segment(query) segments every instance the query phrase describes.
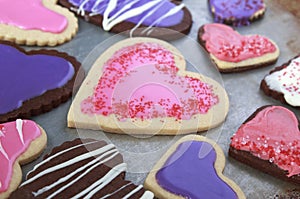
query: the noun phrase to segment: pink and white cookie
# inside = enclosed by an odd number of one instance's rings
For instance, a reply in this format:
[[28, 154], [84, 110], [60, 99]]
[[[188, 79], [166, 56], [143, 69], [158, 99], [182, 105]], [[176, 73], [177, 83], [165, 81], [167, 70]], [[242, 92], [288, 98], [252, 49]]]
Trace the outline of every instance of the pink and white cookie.
[[261, 88], [265, 94], [274, 98], [282, 102], [294, 107], [300, 107], [300, 56], [298, 55], [286, 63], [273, 69], [267, 76], [265, 76], [261, 83]]
[[300, 184], [300, 158], [299, 154], [300, 146], [300, 140], [299, 121], [293, 112], [281, 106], [263, 106], [255, 111], [239, 128], [232, 138], [229, 151], [230, 156], [252, 167], [281, 179], [298, 184]]
[[78, 30], [78, 25], [77, 18], [69, 11], [67, 9], [57, 5], [56, 4], [58, 0], [24, 0], [20, 1], [2, 0], [0, 2], [0, 40], [4, 40], [26, 45], [51, 46], [59, 45], [72, 39]]
[[112, 46], [108, 49], [96, 60], [73, 102], [69, 111], [68, 118], [68, 126], [72, 127], [101, 130], [116, 133], [143, 134], [158, 134], [169, 135], [189, 133], [197, 131], [203, 131], [220, 125], [224, 120], [227, 114], [229, 105], [227, 93], [220, 84], [213, 80], [200, 74], [189, 72], [185, 70], [185, 60], [179, 51], [174, 47], [168, 43], [157, 39], [145, 38], [130, 38], [117, 43]]
[[27, 163], [32, 161], [39, 156], [45, 147], [47, 142], [47, 137], [45, 131], [38, 125], [34, 122], [29, 120], [25, 120], [17, 119], [17, 121], [0, 124], [0, 172], [0, 199], [8, 198], [11, 193], [18, 187], [21, 182], [22, 178], [22, 172], [20, 166]]
[[213, 23], [211, 24], [206, 24], [200, 27], [198, 34], [198, 38], [199, 42], [205, 50], [209, 53], [209, 57], [216, 66], [220, 72], [226, 73], [243, 71], [266, 66], [273, 64], [277, 61], [279, 54], [279, 49], [275, 42], [268, 38], [260, 35], [241, 35], [230, 27], [226, 25], [222, 24]]

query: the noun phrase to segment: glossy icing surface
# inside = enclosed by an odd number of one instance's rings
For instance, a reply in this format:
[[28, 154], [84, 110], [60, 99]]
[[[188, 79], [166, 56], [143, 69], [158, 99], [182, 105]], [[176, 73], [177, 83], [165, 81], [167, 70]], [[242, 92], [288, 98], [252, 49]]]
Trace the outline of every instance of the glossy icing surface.
[[0, 0], [0, 23], [8, 25], [12, 25], [22, 29], [29, 30], [40, 30], [45, 32], [58, 33], [64, 31], [68, 24], [67, 18], [62, 15], [55, 12], [47, 8], [43, 5], [42, 0], [24, 0], [18, 1], [4, 0]]
[[41, 135], [40, 128], [33, 121], [25, 120], [16, 120], [18, 121], [0, 124], [0, 163], [1, 161], [0, 168], [1, 172], [0, 173], [0, 193], [5, 192], [8, 188], [9, 184], [11, 180], [13, 170], [13, 166], [17, 158], [24, 152], [25, 152], [32, 141]]
[[232, 138], [231, 146], [239, 150], [249, 151], [252, 154], [262, 159], [267, 160], [275, 164], [280, 168], [287, 171], [289, 177], [300, 173], [300, 160], [299, 156], [300, 146], [300, 134], [298, 126], [298, 121], [296, 117], [292, 112], [285, 108], [280, 106], [270, 106], [261, 111], [251, 120], [241, 126]]
[[230, 27], [222, 24], [206, 24], [204, 27], [204, 33], [201, 38], [206, 41], [206, 48], [208, 52], [212, 54], [220, 60], [230, 62], [238, 62], [262, 56], [266, 54], [276, 52], [277, 48], [270, 40], [265, 37], [259, 35], [255, 35], [245, 36], [241, 35]]
[[298, 58], [293, 59], [289, 65], [288, 65], [283, 69], [279, 71], [277, 71], [265, 77], [265, 81], [270, 89], [274, 90], [278, 92], [283, 93], [285, 99], [287, 103], [293, 106], [300, 106], [300, 57], [296, 57]]
[[210, 85], [202, 82], [198, 79], [185, 76], [179, 76], [177, 73], [179, 69], [175, 65], [174, 55], [169, 51], [158, 44], [154, 43], [139, 43], [134, 45], [125, 47], [114, 53], [112, 57], [103, 65], [103, 72], [95, 88], [92, 96], [90, 96], [81, 103], [81, 111], [85, 114], [100, 114], [106, 116], [112, 114], [117, 115], [119, 119], [133, 118], [148, 119], [162, 117], [173, 117], [177, 119], [188, 119], [197, 114], [204, 114], [208, 112], [211, 107], [218, 103], [219, 99], [214, 93]]
[[216, 158], [216, 153], [213, 147], [208, 142], [192, 141], [186, 141], [179, 145], [174, 153], [169, 157], [164, 166], [157, 172], [156, 177], [158, 184], [166, 190], [177, 195], [183, 196], [185, 198], [192, 198], [199, 199], [203, 197], [213, 199], [233, 199], [238, 197], [229, 185], [224, 182], [217, 174], [214, 166]]
[[14, 110], [22, 106], [23, 102], [30, 99], [43, 94], [44, 93], [49, 90], [61, 87], [67, 83], [74, 75], [74, 67], [66, 60], [60, 57], [45, 55], [26, 55], [15, 48], [8, 45], [0, 44], [0, 66], [1, 70], [0, 77], [0, 114], [4, 114]]
[[102, 24], [104, 29], [108, 31], [115, 25], [123, 21], [127, 21], [136, 24], [142, 24], [148, 26], [167, 27], [175, 25], [180, 23], [183, 18], [182, 6], [177, 6], [168, 0], [156, 0], [152, 1], [146, 0], [67, 0], [74, 6], [78, 7], [78, 13], [83, 15], [87, 12], [91, 12], [90, 16], [96, 15], [98, 14], [103, 15], [104, 19]]
[[223, 23], [225, 19], [230, 19], [234, 21], [234, 25], [247, 25], [250, 23], [249, 19], [257, 12], [263, 9], [265, 9], [265, 5], [263, 1], [264, 0], [248, 0], [244, 1], [238, 0], [209, 0], [210, 4], [210, 7], [214, 9], [214, 21], [219, 23]]

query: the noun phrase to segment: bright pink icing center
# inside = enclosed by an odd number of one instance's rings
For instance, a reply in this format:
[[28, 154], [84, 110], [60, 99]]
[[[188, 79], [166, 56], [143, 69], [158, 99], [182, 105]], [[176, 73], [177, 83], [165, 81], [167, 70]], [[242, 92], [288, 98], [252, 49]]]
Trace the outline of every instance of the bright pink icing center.
[[271, 162], [275, 164], [282, 169], [288, 171], [288, 175], [289, 177], [300, 173], [300, 133], [298, 127], [298, 120], [294, 114], [286, 108], [278, 106], [272, 106], [266, 108], [261, 111], [252, 119], [240, 127], [232, 139], [231, 146], [239, 150], [249, 151], [252, 154], [258, 157]]
[[17, 158], [24, 152], [25, 152], [28, 147], [32, 141], [41, 135], [40, 129], [37, 124], [32, 121], [26, 120], [21, 120], [22, 131], [18, 131], [16, 122], [12, 122], [0, 124], [0, 172], [0, 193], [6, 191], [9, 185], [12, 176], [12, 172], [13, 166]]
[[100, 114], [106, 116], [110, 114], [116, 114], [120, 120], [128, 118], [133, 118], [148, 119], [162, 117], [173, 117], [177, 119], [188, 119], [192, 116], [199, 113], [204, 115], [214, 105], [218, 103], [218, 96], [215, 95], [211, 86], [202, 82], [198, 79], [176, 75], [179, 69], [176, 67], [173, 54], [159, 45], [154, 43], [140, 43], [126, 47], [116, 52], [105, 64], [103, 68], [103, 73], [96, 87], [92, 96], [90, 96], [81, 103], [81, 111], [86, 114]]
[[62, 15], [54, 12], [43, 6], [42, 0], [0, 0], [0, 23], [8, 25], [12, 25], [26, 30], [41, 30], [46, 32], [59, 33], [63, 31], [67, 26], [68, 22], [66, 18]]
[[219, 59], [223, 61], [232, 62], [238, 62], [249, 59], [262, 56], [268, 53], [272, 53], [276, 51], [276, 46], [272, 43], [266, 38], [262, 36], [257, 35], [245, 36], [241, 35], [230, 27], [222, 24], [208, 24], [204, 26], [204, 33], [202, 39], [206, 41], [206, 47], [207, 51], [215, 56]]

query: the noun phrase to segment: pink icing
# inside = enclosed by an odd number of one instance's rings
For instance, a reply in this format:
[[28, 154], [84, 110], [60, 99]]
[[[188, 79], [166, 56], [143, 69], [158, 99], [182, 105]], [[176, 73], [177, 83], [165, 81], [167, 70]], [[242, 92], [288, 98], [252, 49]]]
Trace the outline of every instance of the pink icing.
[[4, 192], [8, 189], [11, 179], [13, 166], [16, 160], [28, 147], [32, 141], [41, 135], [40, 129], [37, 124], [32, 121], [26, 120], [18, 120], [22, 127], [22, 132], [17, 130], [17, 122], [12, 122], [0, 124], [0, 164], [0, 193]]
[[173, 117], [177, 119], [189, 119], [191, 116], [199, 113], [204, 114], [214, 105], [218, 103], [218, 96], [215, 95], [211, 86], [197, 79], [185, 76], [180, 76], [176, 73], [180, 70], [176, 67], [173, 54], [158, 44], [152, 43], [140, 43], [126, 47], [118, 51], [107, 61], [103, 67], [103, 73], [96, 86], [93, 95], [84, 100], [81, 104], [81, 111], [86, 114], [100, 114], [106, 116], [110, 114], [116, 114], [120, 119], [133, 118], [148, 119], [162, 117]]
[[7, 0], [0, 0], [0, 23], [8, 25], [12, 25], [26, 30], [41, 30], [46, 32], [59, 33], [65, 30], [67, 26], [68, 22], [66, 18], [62, 15], [50, 10], [43, 5], [42, 0], [13, 0], [15, 1]]
[[261, 111], [252, 119], [241, 126], [233, 137], [232, 139], [231, 146], [239, 150], [249, 151], [252, 154], [258, 157], [271, 162], [275, 164], [282, 169], [288, 171], [288, 175], [289, 177], [300, 173], [300, 134], [298, 126], [298, 121], [296, 117], [292, 112], [285, 108], [280, 106], [272, 106], [265, 108]]
[[272, 53], [276, 51], [276, 47], [270, 40], [265, 37], [258, 35], [244, 36], [235, 31], [231, 27], [221, 24], [208, 24], [204, 26], [204, 33], [201, 38], [206, 41], [206, 47], [207, 51], [215, 56], [219, 59], [223, 61], [234, 62], [238, 62], [249, 59], [262, 56], [268, 53]]

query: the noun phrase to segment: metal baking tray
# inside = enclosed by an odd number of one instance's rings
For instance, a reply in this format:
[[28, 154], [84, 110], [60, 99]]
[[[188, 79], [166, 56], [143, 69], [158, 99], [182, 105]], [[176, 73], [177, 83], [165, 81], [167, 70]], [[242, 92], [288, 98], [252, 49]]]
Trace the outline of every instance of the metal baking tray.
[[[241, 188], [249, 199], [272, 198], [276, 195], [284, 192], [289, 189], [293, 189], [293, 185], [282, 181], [242, 164], [228, 157], [227, 153], [229, 146], [230, 138], [245, 119], [249, 116], [260, 106], [269, 104], [282, 105], [281, 103], [266, 96], [259, 89], [260, 81], [275, 65], [240, 73], [224, 74], [219, 74], [210, 61], [206, 53], [197, 43], [197, 35], [199, 27], [206, 23], [211, 23], [213, 19], [208, 9], [207, 1], [201, 1], [185, 0], [184, 2], [193, 15], [193, 26], [190, 33], [187, 37], [171, 42], [182, 51], [188, 62], [187, 70], [196, 72], [200, 72], [214, 79], [223, 84], [229, 96], [230, 102], [230, 109], [226, 121], [219, 127], [199, 134], [206, 136], [216, 141], [224, 151], [226, 158], [226, 166], [224, 170], [224, 174], [235, 181]], [[67, 128], [67, 113], [71, 103], [71, 100], [50, 112], [31, 118], [38, 123], [46, 130], [48, 137], [48, 142], [47, 147], [39, 159], [22, 167], [23, 171], [23, 179], [25, 179], [26, 173], [33, 168], [33, 166], [39, 162], [45, 154], [50, 152], [53, 147], [59, 145], [65, 141], [72, 140], [78, 137], [90, 137], [105, 140], [116, 145], [124, 157], [124, 161], [128, 164], [128, 169], [126, 178], [137, 184], [141, 184], [155, 163], [169, 147], [175, 141], [181, 136], [142, 136], [120, 135], [111, 134], [98, 131], [93, 131]], [[278, 2], [281, 0], [266, 0], [267, 10], [264, 18], [248, 26], [236, 28], [241, 34], [259, 34], [267, 36], [277, 43], [281, 51], [280, 56], [276, 65], [280, 65], [296, 55], [300, 52], [300, 40], [299, 36], [300, 28], [298, 20], [292, 13], [287, 11]], [[94, 59], [111, 44], [123, 38], [114, 34], [106, 32], [94, 25], [88, 23], [80, 19], [79, 22], [79, 31], [75, 38], [69, 42], [58, 47], [48, 48], [66, 52], [75, 57], [82, 63], [86, 72], [88, 72]], [[296, 113], [299, 119], [299, 110], [287, 107]], [[34, 49], [40, 49], [40, 47], [24, 47], [29, 50]]]

